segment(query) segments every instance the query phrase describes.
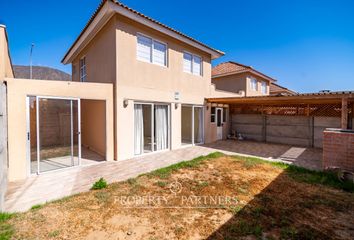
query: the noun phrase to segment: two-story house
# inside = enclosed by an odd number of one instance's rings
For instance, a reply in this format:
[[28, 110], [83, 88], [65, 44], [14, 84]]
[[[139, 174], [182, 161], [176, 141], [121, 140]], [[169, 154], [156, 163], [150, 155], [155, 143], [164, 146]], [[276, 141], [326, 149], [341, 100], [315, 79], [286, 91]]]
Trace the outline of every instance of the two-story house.
[[211, 121], [206, 121], [207, 111], [203, 106], [206, 97], [213, 95], [211, 85], [211, 60], [220, 57], [223, 53], [129, 8], [118, 2], [109, 0], [103, 1], [82, 32], [61, 61], [65, 64], [72, 64], [72, 73], [73, 81], [90, 82], [113, 83], [114, 91], [115, 159], [125, 159], [143, 154], [170, 149], [175, 149], [188, 144], [199, 144], [213, 140], [216, 135], [205, 131]]

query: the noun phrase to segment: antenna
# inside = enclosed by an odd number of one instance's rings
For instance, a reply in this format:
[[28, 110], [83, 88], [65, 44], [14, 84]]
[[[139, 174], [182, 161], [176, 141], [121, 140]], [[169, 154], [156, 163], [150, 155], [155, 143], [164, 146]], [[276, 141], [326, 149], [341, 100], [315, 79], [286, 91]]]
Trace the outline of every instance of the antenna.
[[31, 44], [30, 55], [30, 79], [32, 79], [32, 56], [34, 45], [34, 43]]

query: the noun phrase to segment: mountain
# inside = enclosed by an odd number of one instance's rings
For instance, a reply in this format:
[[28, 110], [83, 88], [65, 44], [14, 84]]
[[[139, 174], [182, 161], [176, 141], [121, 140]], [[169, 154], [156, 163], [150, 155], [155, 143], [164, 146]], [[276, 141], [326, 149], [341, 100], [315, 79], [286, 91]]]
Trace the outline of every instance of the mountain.
[[[71, 81], [71, 75], [64, 72], [60, 70], [48, 67], [37, 66], [33, 66], [32, 69], [32, 79], [47, 80], [56, 80], [67, 81]], [[22, 78], [29, 79], [30, 77], [30, 67], [28, 66], [14, 65], [13, 68], [15, 76], [15, 78]]]

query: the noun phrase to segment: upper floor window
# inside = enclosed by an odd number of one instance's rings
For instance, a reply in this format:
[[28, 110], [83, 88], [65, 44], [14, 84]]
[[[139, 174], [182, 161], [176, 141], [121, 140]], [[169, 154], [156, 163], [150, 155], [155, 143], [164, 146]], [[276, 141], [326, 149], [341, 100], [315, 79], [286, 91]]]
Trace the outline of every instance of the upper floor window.
[[263, 81], [261, 84], [261, 88], [262, 94], [266, 95], [267, 93], [267, 83]]
[[80, 80], [81, 82], [85, 82], [87, 80], [86, 65], [86, 57], [82, 57], [84, 58], [81, 58], [79, 62], [80, 72]]
[[257, 91], [257, 79], [256, 79], [252, 77], [250, 80], [251, 88], [251, 90]]
[[202, 74], [202, 58], [196, 55], [191, 54], [186, 52], [184, 52], [183, 55], [183, 71], [188, 73], [192, 73], [192, 74], [201, 76]]
[[148, 37], [139, 34], [138, 36], [137, 34], [137, 59], [146, 62], [148, 62], [163, 66], [167, 66], [167, 45], [163, 43]]

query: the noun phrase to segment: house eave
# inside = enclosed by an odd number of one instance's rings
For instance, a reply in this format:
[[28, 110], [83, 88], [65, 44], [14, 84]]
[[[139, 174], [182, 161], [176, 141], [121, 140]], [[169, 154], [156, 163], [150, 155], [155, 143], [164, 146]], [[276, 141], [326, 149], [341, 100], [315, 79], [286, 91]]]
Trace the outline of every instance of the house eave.
[[93, 16], [93, 20], [91, 20], [65, 55], [62, 61], [63, 64], [67, 64], [72, 62], [77, 55], [94, 37], [102, 28], [105, 24], [113, 15], [117, 13], [162, 33], [165, 34], [205, 52], [211, 55], [211, 59], [215, 59], [221, 57], [225, 53], [211, 48], [190, 38], [170, 29], [163, 25], [146, 17], [145, 17], [127, 9], [127, 8], [112, 1], [105, 1], [99, 8], [97, 13]]

